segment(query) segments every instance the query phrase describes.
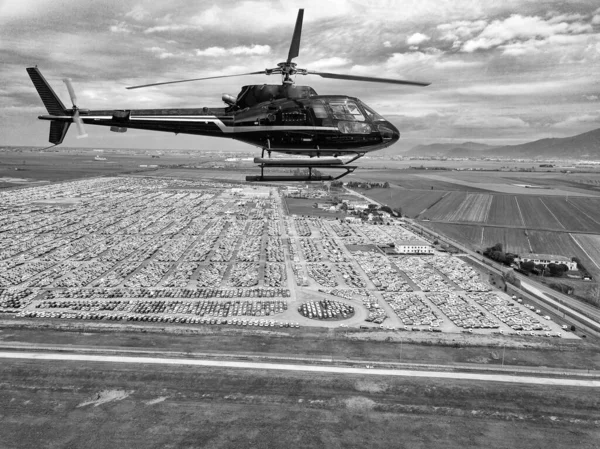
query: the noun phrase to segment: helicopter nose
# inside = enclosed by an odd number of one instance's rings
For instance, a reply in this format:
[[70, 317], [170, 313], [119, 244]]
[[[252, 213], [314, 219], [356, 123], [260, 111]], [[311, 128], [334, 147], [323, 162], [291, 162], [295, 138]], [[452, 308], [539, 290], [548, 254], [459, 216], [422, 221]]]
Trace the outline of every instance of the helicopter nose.
[[389, 122], [386, 121], [385, 123], [378, 126], [379, 131], [384, 141], [389, 142], [390, 144], [394, 143], [399, 140], [400, 134], [399, 130], [393, 125]]

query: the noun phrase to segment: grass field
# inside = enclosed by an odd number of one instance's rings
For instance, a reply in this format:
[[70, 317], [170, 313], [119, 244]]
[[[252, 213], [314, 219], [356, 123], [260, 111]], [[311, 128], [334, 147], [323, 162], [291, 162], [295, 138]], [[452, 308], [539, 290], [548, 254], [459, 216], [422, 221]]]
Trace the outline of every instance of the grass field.
[[153, 366], [151, 370], [138, 366], [97, 364], [9, 361], [0, 366], [3, 387], [0, 391], [0, 402], [4, 404], [0, 446], [15, 448], [47, 447], [126, 448], [238, 448], [242, 447], [271, 448], [291, 447], [298, 448], [442, 448], [447, 449], [493, 447], [596, 448], [600, 431], [593, 421], [600, 419], [598, 397], [585, 389], [489, 383], [427, 379], [326, 375], [315, 373], [278, 373], [253, 370], [193, 369], [185, 367]]
[[340, 212], [331, 212], [318, 208], [313, 207], [316, 202], [325, 202], [325, 199], [309, 199], [285, 197], [284, 201], [290, 214], [297, 215], [318, 216], [335, 218], [340, 216], [344, 216], [344, 214]]
[[410, 217], [416, 217], [422, 212], [444, 196], [447, 193], [439, 190], [406, 190], [393, 186], [388, 189], [382, 189], [378, 188], [372, 189], [353, 189], [358, 192], [380, 203], [385, 204], [393, 208], [400, 207], [403, 215]]

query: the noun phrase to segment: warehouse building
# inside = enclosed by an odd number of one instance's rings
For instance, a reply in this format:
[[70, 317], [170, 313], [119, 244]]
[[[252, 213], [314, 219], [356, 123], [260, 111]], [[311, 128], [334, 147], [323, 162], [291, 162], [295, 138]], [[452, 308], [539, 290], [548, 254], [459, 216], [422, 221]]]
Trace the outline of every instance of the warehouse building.
[[416, 239], [411, 240], [400, 241], [395, 243], [395, 251], [399, 254], [433, 254], [433, 249], [431, 245], [424, 241]]

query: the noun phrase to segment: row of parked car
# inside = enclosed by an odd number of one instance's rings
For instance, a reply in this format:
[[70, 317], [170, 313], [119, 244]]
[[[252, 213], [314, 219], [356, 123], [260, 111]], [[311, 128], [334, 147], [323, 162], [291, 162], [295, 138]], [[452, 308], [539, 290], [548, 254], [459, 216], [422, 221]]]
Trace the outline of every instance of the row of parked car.
[[445, 275], [462, 290], [476, 292], [486, 292], [491, 290], [490, 286], [482, 281], [478, 272], [471, 266], [459, 258], [447, 256], [434, 256], [426, 259], [427, 262]]
[[474, 301], [502, 322], [516, 331], [551, 331], [550, 327], [544, 322], [522, 309], [520, 305], [510, 300], [504, 299], [493, 293], [469, 293], [465, 295]]
[[81, 299], [108, 298], [133, 298], [131, 299], [144, 298], [148, 299], [157, 298], [257, 298], [290, 297], [290, 291], [286, 288], [269, 288], [265, 287], [261, 288], [198, 288], [194, 289], [186, 288], [131, 288], [118, 287], [114, 288], [85, 288], [53, 289], [45, 291], [46, 299], [69, 298]]
[[286, 285], [287, 276], [286, 271], [285, 264], [281, 263], [274, 263], [270, 262], [265, 265], [264, 280], [264, 285], [270, 287], [281, 287]]
[[498, 328], [499, 324], [493, 316], [482, 311], [476, 305], [472, 304], [460, 295], [454, 292], [437, 292], [435, 293], [427, 293], [426, 297], [435, 305], [457, 326], [466, 329], [491, 328]]
[[386, 292], [382, 294], [384, 299], [389, 305], [405, 326], [418, 326], [422, 325], [426, 326], [437, 327], [443, 322], [443, 318], [436, 313], [418, 294], [412, 293], [396, 293]]
[[80, 312], [48, 311], [29, 310], [19, 312], [16, 316], [23, 317], [52, 318], [67, 319], [90, 320], [124, 321], [131, 322], [151, 322], [185, 324], [224, 325], [266, 327], [291, 328], [299, 328], [300, 324], [295, 322], [261, 319], [250, 319], [211, 317], [195, 317], [156, 315], [138, 314], [112, 314], [100, 312]]
[[353, 255], [361, 267], [378, 290], [395, 292], [402, 291], [412, 291], [412, 287], [408, 283], [400, 274], [389, 259], [380, 252], [356, 251]]
[[298, 308], [298, 312], [307, 318], [323, 320], [338, 319], [345, 319], [351, 317], [354, 313], [354, 307], [339, 301], [331, 300], [323, 300], [319, 301], [311, 301], [301, 304]]
[[326, 263], [307, 263], [306, 268], [307, 266], [308, 275], [313, 279], [320, 285], [327, 287], [334, 287], [338, 285], [335, 274]]
[[35, 305], [37, 309], [65, 309], [73, 311], [88, 311], [95, 312], [108, 311], [144, 314], [178, 314], [221, 317], [236, 316], [268, 316], [283, 313], [287, 308], [287, 302], [279, 300], [271, 301], [267, 300], [263, 301], [216, 301], [212, 300], [196, 301], [168, 300], [153, 300], [149, 301], [139, 300], [94, 300], [44, 300]]

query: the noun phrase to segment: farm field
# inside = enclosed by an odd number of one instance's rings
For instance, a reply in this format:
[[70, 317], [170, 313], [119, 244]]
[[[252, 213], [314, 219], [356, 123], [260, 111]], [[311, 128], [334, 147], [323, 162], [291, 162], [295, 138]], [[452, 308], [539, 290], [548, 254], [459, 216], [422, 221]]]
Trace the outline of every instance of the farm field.
[[531, 252], [527, 236], [524, 229], [489, 227], [484, 228], [482, 249], [495, 245], [497, 243], [501, 243], [505, 251], [518, 254], [522, 254]]
[[492, 200], [492, 195], [484, 194], [475, 194], [469, 193], [457, 209], [448, 213], [445, 219], [447, 221], [452, 221], [485, 222], [487, 219]]
[[468, 222], [484, 223], [486, 221], [493, 199], [492, 195], [471, 193], [453, 192], [444, 197], [437, 203], [423, 214], [423, 218], [428, 218], [432, 220], [451, 222], [457, 222], [461, 221]]
[[430, 222], [420, 222], [421, 225], [429, 228], [435, 232], [446, 236], [456, 241], [470, 246], [474, 248], [479, 248], [481, 243], [482, 231], [482, 226], [466, 225], [450, 223]]
[[578, 231], [600, 233], [600, 225], [590, 217], [581, 212], [581, 211], [575, 204], [577, 203], [571, 203], [572, 198], [567, 199], [564, 197], [548, 197], [543, 199], [545, 204], [555, 216], [559, 218], [567, 230], [576, 232]]
[[539, 228], [565, 230], [565, 226], [561, 223], [561, 218], [553, 214], [547, 206], [548, 198], [543, 198], [532, 196], [520, 196], [512, 198], [518, 204], [526, 226], [533, 229]]
[[522, 226], [521, 214], [519, 213], [519, 209], [514, 196], [510, 195], [494, 195], [493, 199], [486, 222], [486, 224], [512, 226]]
[[444, 198], [422, 214], [420, 218], [425, 218], [438, 221], [448, 221], [444, 218], [458, 209], [465, 199], [467, 194], [463, 192], [451, 192], [450, 194], [444, 197]]
[[600, 233], [600, 199], [588, 198], [570, 198], [569, 203], [573, 205], [585, 215], [597, 223], [597, 232]]
[[580, 234], [572, 234], [572, 236], [581, 246], [590, 257], [592, 263], [586, 265], [586, 267], [593, 275], [595, 271], [596, 277], [600, 277], [600, 235]]
[[543, 231], [529, 231], [529, 236], [532, 247], [534, 253], [561, 255], [570, 258], [575, 256], [579, 258], [593, 275], [600, 276], [600, 270], [576, 242], [573, 238], [578, 238], [578, 241], [593, 259], [599, 248], [593, 249], [592, 244], [597, 245], [599, 237], [585, 234], [576, 237], [566, 233], [559, 233]]
[[443, 197], [446, 193], [439, 190], [407, 190], [392, 186], [388, 189], [352, 189], [376, 201], [389, 206], [393, 208], [400, 207], [403, 215], [410, 217], [415, 217]]
[[430, 179], [422, 175], [422, 170], [415, 171], [387, 169], [388, 170], [374, 170], [362, 169], [344, 178], [350, 181], [381, 182], [388, 182], [403, 189], [414, 190], [431, 190], [454, 191], [479, 192], [485, 192], [485, 189], [461, 184], [459, 183], [453, 183], [451, 179], [446, 180]]

